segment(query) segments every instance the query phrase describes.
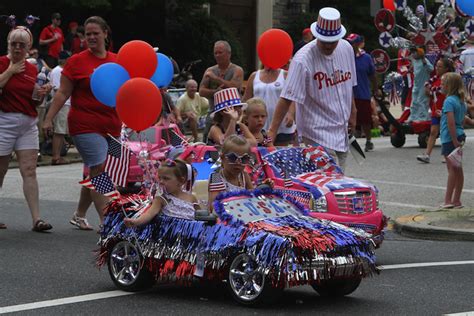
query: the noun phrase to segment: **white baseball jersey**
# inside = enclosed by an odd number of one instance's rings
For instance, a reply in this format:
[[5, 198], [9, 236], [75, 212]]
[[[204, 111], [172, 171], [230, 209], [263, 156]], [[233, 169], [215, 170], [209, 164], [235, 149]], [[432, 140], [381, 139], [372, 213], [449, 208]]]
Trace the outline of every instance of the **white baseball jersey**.
[[291, 62], [287, 79], [281, 97], [296, 102], [296, 119], [298, 135], [309, 139], [321, 145], [334, 150], [344, 152], [348, 151], [347, 126], [351, 111], [353, 92], [353, 87], [357, 85], [354, 51], [351, 45], [346, 40], [340, 40], [332, 55], [328, 56], [322, 54], [317, 46], [317, 39], [300, 49]]

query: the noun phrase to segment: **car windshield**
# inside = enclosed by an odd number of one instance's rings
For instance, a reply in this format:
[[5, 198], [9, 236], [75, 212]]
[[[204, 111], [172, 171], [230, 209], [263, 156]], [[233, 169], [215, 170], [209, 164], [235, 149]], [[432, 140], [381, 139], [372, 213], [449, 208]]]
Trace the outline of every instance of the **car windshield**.
[[156, 132], [154, 127], [151, 127], [147, 129], [139, 133], [138, 133], [134, 131], [129, 134], [129, 141], [135, 141], [137, 142], [141, 140], [146, 141], [150, 143], [157, 143], [156, 136]]
[[260, 195], [253, 197], [249, 197], [248, 195], [236, 196], [224, 199], [220, 201], [221, 204], [226, 213], [232, 215], [235, 220], [240, 220], [246, 223], [268, 219], [293, 215], [291, 216], [301, 217], [302, 215], [301, 211], [294, 205], [287, 200], [271, 194], [266, 194], [264, 195]]

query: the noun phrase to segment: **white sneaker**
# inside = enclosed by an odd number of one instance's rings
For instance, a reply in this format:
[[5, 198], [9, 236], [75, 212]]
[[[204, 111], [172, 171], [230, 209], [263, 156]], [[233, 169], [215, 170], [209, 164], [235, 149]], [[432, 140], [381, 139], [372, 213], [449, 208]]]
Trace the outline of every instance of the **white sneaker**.
[[417, 160], [425, 163], [430, 163], [430, 156], [426, 154], [421, 154], [423, 155], [418, 155], [417, 158]]

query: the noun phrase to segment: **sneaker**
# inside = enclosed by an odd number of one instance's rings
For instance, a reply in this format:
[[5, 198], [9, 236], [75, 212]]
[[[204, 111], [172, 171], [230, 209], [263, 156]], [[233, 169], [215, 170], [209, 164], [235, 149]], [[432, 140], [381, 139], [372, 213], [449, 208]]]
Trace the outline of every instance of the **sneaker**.
[[423, 155], [418, 155], [417, 158], [417, 160], [425, 163], [430, 163], [430, 156], [426, 154], [421, 154]]
[[374, 150], [374, 145], [371, 141], [367, 141], [365, 147], [365, 152], [372, 151]]

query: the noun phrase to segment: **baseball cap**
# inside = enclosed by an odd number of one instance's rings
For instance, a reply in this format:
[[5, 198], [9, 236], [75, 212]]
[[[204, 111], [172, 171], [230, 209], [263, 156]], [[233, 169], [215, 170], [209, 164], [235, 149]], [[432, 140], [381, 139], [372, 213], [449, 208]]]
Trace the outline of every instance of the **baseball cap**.
[[362, 36], [355, 33], [350, 33], [346, 38], [347, 41], [351, 44], [355, 44], [362, 43], [364, 40]]
[[63, 60], [65, 60], [69, 58], [70, 57], [70, 53], [67, 51], [61, 51], [60, 53], [59, 51], [58, 59]]
[[302, 35], [307, 35], [305, 34], [311, 33], [311, 32], [310, 28], [306, 28], [302, 31]]

